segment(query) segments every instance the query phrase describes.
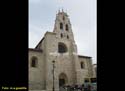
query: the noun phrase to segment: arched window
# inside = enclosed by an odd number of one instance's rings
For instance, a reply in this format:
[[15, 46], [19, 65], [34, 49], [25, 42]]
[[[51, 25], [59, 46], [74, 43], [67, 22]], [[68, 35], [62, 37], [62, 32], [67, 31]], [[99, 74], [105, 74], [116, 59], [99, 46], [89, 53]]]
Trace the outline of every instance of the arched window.
[[63, 29], [63, 23], [60, 23], [60, 29]]
[[59, 53], [63, 53], [67, 52], [67, 48], [65, 44], [60, 42], [58, 44], [58, 51]]
[[31, 60], [31, 67], [37, 67], [38, 63], [38, 61], [37, 57], [35, 57], [33, 56]]
[[63, 38], [63, 34], [61, 33], [60, 37], [61, 35], [61, 38]]
[[63, 15], [63, 20], [65, 20], [65, 17]]
[[79, 63], [81, 64], [81, 69], [82, 69], [86, 68], [84, 67], [84, 63], [83, 62]]
[[67, 39], [69, 39], [69, 36], [67, 34]]
[[66, 24], [66, 31], [70, 30], [68, 28], [68, 24]]

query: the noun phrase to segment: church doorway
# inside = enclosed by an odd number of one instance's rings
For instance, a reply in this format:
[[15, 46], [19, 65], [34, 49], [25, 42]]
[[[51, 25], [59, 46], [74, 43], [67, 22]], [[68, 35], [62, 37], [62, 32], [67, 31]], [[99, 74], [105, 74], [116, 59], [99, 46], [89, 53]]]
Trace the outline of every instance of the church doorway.
[[68, 81], [66, 80], [68, 80], [66, 74], [62, 73], [59, 75], [59, 87], [61, 87], [67, 84]]
[[59, 79], [59, 87], [63, 87], [61, 86], [65, 85], [65, 79]]

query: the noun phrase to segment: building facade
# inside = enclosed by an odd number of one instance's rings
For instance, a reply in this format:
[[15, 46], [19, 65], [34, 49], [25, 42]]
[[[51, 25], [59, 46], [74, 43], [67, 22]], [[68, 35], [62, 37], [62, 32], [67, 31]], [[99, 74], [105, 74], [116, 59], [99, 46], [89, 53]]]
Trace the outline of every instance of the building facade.
[[75, 42], [71, 24], [68, 16], [66, 12], [60, 11], [56, 15], [55, 23], [54, 27], [53, 32], [46, 32], [44, 36], [34, 49], [30, 48], [29, 49], [29, 90], [40, 91], [44, 90], [48, 91], [52, 91], [52, 90], [54, 86], [55, 91], [59, 91], [59, 87], [63, 86], [64, 85], [73, 85], [77, 84], [80, 85], [84, 83], [84, 79], [93, 77], [92, 60], [92, 58], [87, 56], [79, 55], [78, 56], [77, 50], [77, 46]]
[[97, 78], [97, 64], [93, 64], [93, 78]]

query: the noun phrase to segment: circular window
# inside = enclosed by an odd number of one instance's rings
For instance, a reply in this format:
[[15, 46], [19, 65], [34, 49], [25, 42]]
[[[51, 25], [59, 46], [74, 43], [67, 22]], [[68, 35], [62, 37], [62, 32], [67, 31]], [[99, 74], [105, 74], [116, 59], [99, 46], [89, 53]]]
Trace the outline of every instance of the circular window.
[[65, 44], [61, 42], [59, 42], [58, 45], [58, 51], [59, 53], [63, 53], [67, 52], [67, 48]]

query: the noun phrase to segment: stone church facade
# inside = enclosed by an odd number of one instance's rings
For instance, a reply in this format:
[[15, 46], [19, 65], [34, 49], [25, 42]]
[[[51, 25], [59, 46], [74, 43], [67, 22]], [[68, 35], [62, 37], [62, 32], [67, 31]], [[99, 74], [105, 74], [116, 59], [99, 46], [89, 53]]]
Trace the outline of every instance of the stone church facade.
[[62, 11], [57, 13], [56, 16], [55, 23], [54, 27], [53, 32], [46, 32], [44, 36], [34, 49], [30, 48], [29, 49], [29, 90], [40, 91], [44, 90], [48, 91], [52, 91], [53, 87], [53, 83], [54, 85], [55, 91], [59, 91], [59, 87], [65, 85], [73, 85], [78, 84], [80, 85], [84, 83], [85, 78], [89, 78], [93, 77], [92, 62], [92, 58], [87, 56], [79, 55], [78, 56], [77, 50], [77, 46], [75, 42], [71, 24], [68, 15], [64, 12]]

